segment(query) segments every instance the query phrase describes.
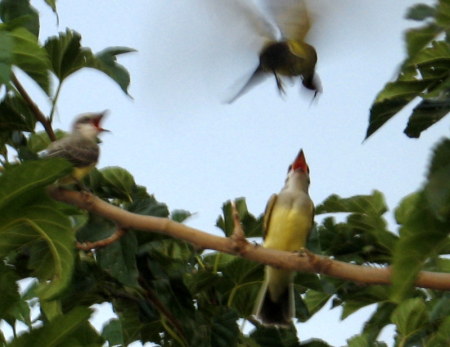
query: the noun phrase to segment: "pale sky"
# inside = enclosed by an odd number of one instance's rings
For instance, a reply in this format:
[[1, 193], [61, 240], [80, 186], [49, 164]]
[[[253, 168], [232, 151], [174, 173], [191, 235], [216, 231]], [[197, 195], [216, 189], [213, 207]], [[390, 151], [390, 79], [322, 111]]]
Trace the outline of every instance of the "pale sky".
[[[277, 93], [274, 79], [270, 78], [230, 105], [222, 103], [236, 83], [252, 72], [257, 62], [258, 38], [230, 0], [136, 0], [129, 2], [121, 0], [58, 1], [59, 27], [54, 16], [40, 1], [33, 1], [42, 13], [42, 38], [68, 27], [81, 33], [83, 44], [96, 52], [110, 46], [129, 46], [139, 51], [118, 59], [131, 73], [130, 99], [107, 77], [95, 71], [83, 71], [66, 80], [61, 95], [56, 126], [67, 130], [74, 116], [82, 112], [109, 109], [110, 113], [104, 124], [113, 134], [104, 134], [99, 167], [120, 166], [133, 173], [137, 183], [144, 186], [171, 209], [185, 209], [196, 213], [187, 224], [211, 233], [219, 232], [214, 226], [224, 200], [246, 196], [249, 210], [257, 216], [262, 213], [268, 197], [282, 187], [287, 168], [300, 148], [304, 149], [311, 171], [310, 194], [316, 206], [332, 193], [345, 197], [370, 193], [374, 188], [383, 191], [390, 208], [395, 207], [401, 198], [419, 188], [424, 179], [431, 148], [438, 138], [448, 132], [448, 124], [439, 124], [426, 131], [419, 140], [407, 138], [402, 132], [407, 122], [407, 112], [395, 118], [363, 143], [371, 103], [382, 86], [392, 77], [404, 56], [403, 30], [417, 24], [403, 19], [406, 9], [416, 2], [405, 0], [323, 0], [309, 1], [321, 11], [315, 14], [310, 43], [316, 47], [319, 58], [317, 69], [324, 92], [314, 103], [300, 91], [298, 85], [287, 88], [287, 94], [282, 100]], [[326, 311], [297, 327], [301, 340], [318, 337], [335, 346], [344, 345], [347, 338], [359, 332], [371, 309], [365, 309], [339, 322], [340, 308], [330, 311]], [[45, 98], [37, 92], [33, 95], [42, 105], [47, 105]], [[382, 335], [391, 343], [392, 328]]]

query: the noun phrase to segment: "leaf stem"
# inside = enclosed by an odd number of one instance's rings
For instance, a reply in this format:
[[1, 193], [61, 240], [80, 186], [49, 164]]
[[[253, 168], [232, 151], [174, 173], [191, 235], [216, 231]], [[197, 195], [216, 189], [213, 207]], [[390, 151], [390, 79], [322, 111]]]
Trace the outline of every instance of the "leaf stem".
[[50, 140], [55, 141], [56, 137], [52, 128], [51, 124], [51, 120], [48, 119], [34, 102], [14, 74], [11, 74], [11, 80], [13, 84], [17, 90], [29, 107], [33, 113], [37, 121], [42, 124], [44, 128], [50, 139]]
[[54, 115], [56, 107], [57, 100], [58, 100], [62, 85], [62, 82], [58, 82], [58, 85], [56, 90], [55, 95], [52, 101], [52, 105], [49, 117], [50, 122], [54, 121], [53, 120]]

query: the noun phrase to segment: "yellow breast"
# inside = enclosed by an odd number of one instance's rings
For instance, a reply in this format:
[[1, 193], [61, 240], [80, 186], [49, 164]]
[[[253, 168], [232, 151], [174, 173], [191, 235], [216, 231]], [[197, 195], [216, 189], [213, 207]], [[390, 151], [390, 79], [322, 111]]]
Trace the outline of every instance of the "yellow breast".
[[297, 251], [304, 247], [305, 247], [307, 237], [312, 226], [312, 211], [306, 211], [303, 209], [298, 209], [277, 205], [272, 209], [270, 219], [270, 223], [266, 232], [264, 247], [280, 250], [289, 251]]

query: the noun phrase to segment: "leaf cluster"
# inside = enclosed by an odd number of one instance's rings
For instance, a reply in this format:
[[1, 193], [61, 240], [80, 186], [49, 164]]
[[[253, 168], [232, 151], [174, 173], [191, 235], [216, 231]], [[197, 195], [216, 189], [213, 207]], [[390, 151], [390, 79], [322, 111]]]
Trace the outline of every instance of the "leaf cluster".
[[405, 35], [407, 56], [402, 64], [394, 81], [387, 83], [377, 96], [371, 108], [369, 123], [366, 135], [366, 139], [370, 136], [395, 115], [399, 113], [404, 107], [418, 100], [409, 117], [408, 123], [404, 131], [407, 136], [414, 138], [419, 137], [422, 132], [446, 116], [450, 109], [449, 97], [450, 83], [450, 0], [438, 0], [435, 6], [430, 6], [423, 4], [419, 4], [410, 8], [406, 18], [423, 23], [420, 27], [408, 30]]

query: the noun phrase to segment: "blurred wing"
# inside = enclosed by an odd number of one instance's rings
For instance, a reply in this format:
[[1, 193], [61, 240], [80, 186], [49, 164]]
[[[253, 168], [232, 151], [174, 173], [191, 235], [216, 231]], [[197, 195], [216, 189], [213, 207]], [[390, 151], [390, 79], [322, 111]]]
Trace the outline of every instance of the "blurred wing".
[[[245, 79], [245, 83], [242, 87], [243, 82], [241, 80], [237, 82], [230, 88], [233, 96], [225, 99], [224, 102], [230, 104], [240, 97], [246, 93], [255, 86], [261, 83], [267, 78], [268, 74], [261, 71], [258, 67], [249, 78], [246, 75]], [[234, 91], [239, 90], [237, 93]]]
[[234, 0], [235, 5], [239, 8], [241, 12], [247, 19], [250, 24], [259, 35], [268, 40], [276, 40], [278, 33], [278, 29], [267, 17], [255, 3], [251, 0]]
[[263, 222], [263, 238], [265, 238], [270, 222], [270, 220], [273, 208], [277, 200], [278, 196], [277, 194], [273, 194], [269, 199], [268, 203], [267, 203], [264, 215]]
[[46, 152], [46, 157], [56, 157], [63, 158], [67, 160], [72, 163], [76, 167], [85, 167], [94, 164], [98, 161], [99, 153], [99, 149], [98, 145], [89, 140], [79, 139], [74, 139], [71, 137], [66, 137], [61, 139], [50, 144]]
[[264, 0], [263, 3], [265, 8], [278, 27], [285, 39], [303, 41], [309, 30], [311, 25], [310, 22], [310, 18], [304, 0]]

